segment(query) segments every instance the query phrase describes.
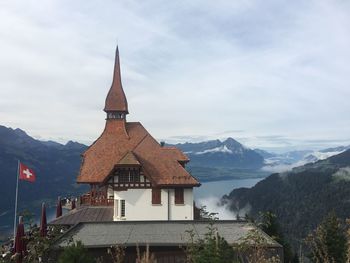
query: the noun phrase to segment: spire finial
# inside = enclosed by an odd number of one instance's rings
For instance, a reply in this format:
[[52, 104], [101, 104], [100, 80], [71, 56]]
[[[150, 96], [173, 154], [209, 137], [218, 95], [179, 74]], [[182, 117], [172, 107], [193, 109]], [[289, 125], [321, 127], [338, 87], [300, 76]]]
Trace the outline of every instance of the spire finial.
[[122, 86], [121, 77], [120, 66], [119, 51], [118, 44], [116, 48], [115, 62], [113, 80], [112, 85], [110, 89], [106, 98], [104, 111], [108, 113], [114, 113], [121, 114], [123, 115], [128, 114], [128, 107], [126, 97]]

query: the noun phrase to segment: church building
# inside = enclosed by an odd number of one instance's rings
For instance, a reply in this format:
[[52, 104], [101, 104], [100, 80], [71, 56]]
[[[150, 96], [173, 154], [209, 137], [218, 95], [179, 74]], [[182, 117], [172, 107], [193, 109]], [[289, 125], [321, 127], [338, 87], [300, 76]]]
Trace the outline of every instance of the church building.
[[[67, 227], [65, 232], [51, 245], [52, 258], [57, 258], [64, 248], [70, 246], [72, 241], [81, 241], [87, 249], [92, 258], [102, 258], [102, 262], [114, 262], [110, 254], [111, 247], [122, 246], [125, 253], [123, 263], [134, 263], [139, 256], [138, 251], [146, 251], [147, 247], [158, 263], [178, 262], [183, 263], [187, 262], [186, 248], [192, 237], [196, 240], [206, 238], [210, 221], [200, 219], [194, 205], [193, 188], [200, 186], [199, 182], [186, 171], [185, 167], [189, 160], [185, 154], [175, 147], [170, 147], [158, 143], [139, 122], [127, 122], [126, 118], [129, 113], [128, 103], [122, 86], [118, 48], [117, 47], [112, 85], [107, 95], [105, 102], [106, 121], [104, 130], [100, 136], [82, 155], [82, 162], [77, 180], [78, 184], [88, 184], [90, 189], [87, 193], [79, 197], [77, 207], [51, 221], [48, 225]], [[265, 243], [264, 248], [269, 255], [278, 256], [283, 262], [283, 247], [251, 223], [238, 220], [216, 220], [215, 225], [216, 232], [227, 241], [230, 246], [236, 247], [254, 230]], [[244, 254], [236, 257], [246, 258]], [[188, 233], [194, 233], [193, 237]]]
[[159, 144], [148, 132], [140, 122], [127, 122], [127, 117], [129, 110], [127, 99], [124, 92], [121, 79], [119, 52], [117, 47], [116, 52], [113, 79], [112, 84], [105, 101], [106, 122], [104, 130], [98, 139], [84, 152], [80, 172], [76, 182], [90, 185], [90, 192], [81, 197], [81, 205], [100, 206], [110, 205], [114, 207], [113, 221], [128, 220], [136, 221], [141, 220], [194, 220], [194, 210], [193, 187], [197, 187], [201, 184], [185, 170], [185, 166], [189, 161], [186, 155], [175, 147], [169, 147]]

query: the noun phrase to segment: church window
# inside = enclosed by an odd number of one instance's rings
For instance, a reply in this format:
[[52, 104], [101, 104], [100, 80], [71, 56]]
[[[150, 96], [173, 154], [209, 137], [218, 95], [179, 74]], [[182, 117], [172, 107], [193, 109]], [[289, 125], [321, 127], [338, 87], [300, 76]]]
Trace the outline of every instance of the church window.
[[175, 188], [175, 204], [184, 204], [184, 189], [182, 188]]
[[159, 188], [152, 188], [152, 204], [161, 204], [161, 189]]

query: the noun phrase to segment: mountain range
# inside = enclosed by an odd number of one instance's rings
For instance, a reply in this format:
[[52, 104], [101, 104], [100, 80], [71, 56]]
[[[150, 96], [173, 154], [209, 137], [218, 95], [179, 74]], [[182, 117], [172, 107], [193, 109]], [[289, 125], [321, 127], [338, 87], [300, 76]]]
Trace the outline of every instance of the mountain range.
[[228, 138], [224, 141], [214, 140], [196, 143], [185, 143], [172, 145], [177, 147], [187, 154], [191, 161], [188, 165], [188, 169], [193, 172], [193, 175], [198, 176], [200, 179], [208, 181], [233, 178], [263, 177], [271, 173], [288, 171], [295, 167], [301, 166], [307, 163], [312, 163], [346, 151], [350, 146], [342, 146], [320, 150], [307, 150], [291, 151], [279, 154], [270, 152], [260, 149], [249, 149], [237, 141], [232, 138]]
[[225, 167], [230, 168], [253, 169], [257, 169], [261, 168], [264, 164], [264, 157], [257, 152], [251, 149], [247, 148], [237, 141], [232, 138], [228, 138], [224, 141], [217, 140], [205, 141], [207, 142], [192, 143], [176, 144], [175, 146], [182, 150], [191, 160], [190, 165], [193, 166]]
[[232, 138], [228, 138], [224, 141], [214, 140], [196, 143], [185, 143], [172, 145], [182, 150], [189, 158], [191, 160], [187, 166], [190, 173], [202, 181], [214, 181], [233, 178], [237, 179], [263, 177], [268, 175], [268, 172], [261, 170], [264, 165], [264, 157], [254, 150], [248, 148]]
[[[39, 215], [40, 203], [45, 200], [49, 205], [53, 207], [58, 196], [76, 196], [86, 191], [86, 186], [75, 184], [81, 161], [81, 155], [88, 146], [73, 141], [63, 144], [52, 141], [41, 141], [33, 138], [20, 129], [14, 129], [0, 126], [0, 163], [1, 171], [0, 176], [2, 197], [0, 201], [0, 233], [5, 229], [10, 229], [14, 210], [15, 191], [17, 167], [19, 160], [34, 170], [37, 176], [37, 181], [33, 184], [26, 182], [19, 182], [19, 212], [28, 209]], [[174, 145], [186, 153], [191, 161], [187, 167], [190, 173], [203, 182], [230, 179], [265, 177], [269, 174], [270, 170], [265, 168], [274, 168], [281, 164], [294, 164], [310, 152], [279, 155], [257, 149], [251, 150], [230, 137], [223, 141], [215, 140], [197, 143], [186, 143]], [[323, 155], [345, 150], [345, 147], [323, 152]]]
[[1, 171], [0, 175], [1, 189], [2, 196], [0, 200], [0, 231], [11, 228], [13, 218], [18, 160], [24, 163], [35, 171], [37, 179], [35, 183], [31, 183], [23, 181], [19, 181], [19, 194], [18, 211], [22, 211], [27, 208], [39, 215], [40, 203], [44, 201], [48, 202], [48, 206], [54, 206], [58, 196], [76, 195], [78, 193], [83, 192], [85, 187], [74, 184], [80, 164], [80, 155], [86, 148], [87, 146], [71, 141], [64, 145], [53, 142], [44, 142], [36, 140], [29, 136], [23, 131], [19, 129], [13, 129], [0, 126], [0, 163]]
[[[29, 183], [24, 181], [20, 181], [19, 186], [19, 211], [27, 209], [39, 215], [40, 204], [43, 201], [47, 202], [48, 206], [54, 207], [58, 196], [76, 196], [86, 191], [86, 187], [75, 184], [81, 161], [81, 155], [88, 146], [79, 143], [70, 141], [64, 145], [53, 141], [41, 141], [33, 138], [20, 129], [14, 129], [0, 126], [0, 163], [1, 171], [0, 175], [2, 194], [0, 201], [0, 233], [11, 229], [14, 209], [16, 178], [18, 159], [36, 172], [37, 179], [35, 183]], [[228, 139], [222, 143], [219, 140], [194, 144], [187, 144], [179, 145], [181, 149], [188, 153], [194, 165], [189, 167], [190, 172], [201, 181], [217, 180], [227, 178], [251, 176], [261, 176], [261, 174], [257, 175], [255, 171], [263, 165], [263, 158], [252, 150], [246, 148], [239, 143], [232, 139]]]

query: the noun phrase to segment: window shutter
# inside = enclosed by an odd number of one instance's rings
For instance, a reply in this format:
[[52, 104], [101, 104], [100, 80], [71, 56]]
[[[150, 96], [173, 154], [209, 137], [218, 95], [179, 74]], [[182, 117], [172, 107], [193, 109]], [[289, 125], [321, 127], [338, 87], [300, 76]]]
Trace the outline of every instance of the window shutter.
[[175, 204], [184, 204], [184, 189], [182, 188], [175, 188]]
[[159, 188], [152, 188], [152, 204], [161, 204], [161, 189]]

